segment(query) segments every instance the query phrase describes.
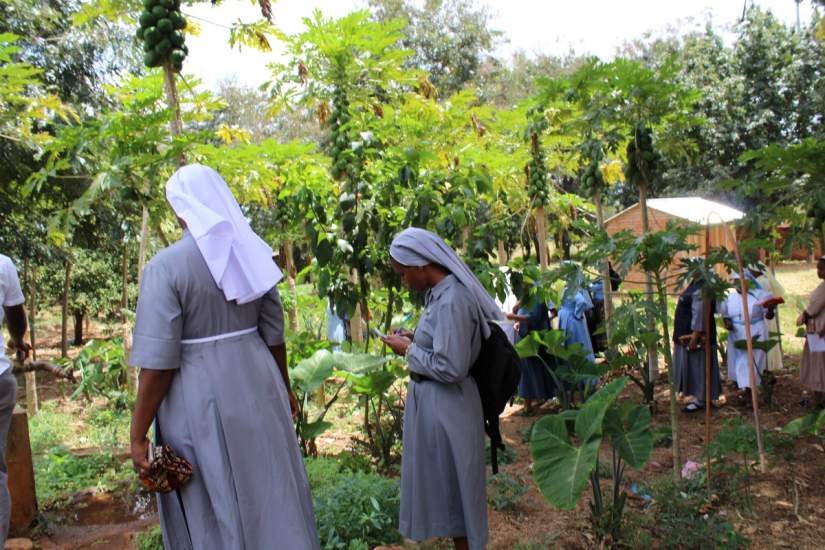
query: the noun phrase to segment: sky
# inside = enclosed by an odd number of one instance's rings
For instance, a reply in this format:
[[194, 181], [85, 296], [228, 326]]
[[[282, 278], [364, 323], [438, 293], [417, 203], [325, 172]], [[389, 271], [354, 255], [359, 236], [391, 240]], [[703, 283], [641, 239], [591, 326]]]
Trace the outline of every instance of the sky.
[[[781, 20], [788, 24], [796, 23], [796, 0], [488, 0], [478, 0], [490, 9], [493, 16], [490, 27], [503, 33], [503, 39], [496, 47], [494, 55], [506, 60], [515, 52], [523, 51], [529, 55], [541, 54], [564, 55], [572, 49], [579, 53], [593, 54], [609, 60], [623, 44], [649, 33], [655, 36], [674, 28], [682, 32], [702, 27], [711, 19], [716, 27], [729, 27], [740, 19], [745, 1], [770, 10]], [[283, 51], [277, 40], [272, 39], [273, 52], [264, 53], [245, 48], [241, 51], [229, 47], [229, 25], [235, 21], [253, 22], [261, 18], [258, 6], [249, 0], [227, 0], [217, 8], [203, 2], [183, 9], [184, 13], [202, 26], [201, 36], [186, 38], [190, 51], [184, 70], [199, 77], [207, 86], [215, 88], [220, 80], [231, 78], [254, 87], [271, 77], [266, 64], [283, 58]], [[364, 8], [367, 3], [363, 0], [272, 0], [273, 22], [282, 31], [288, 34], [300, 32], [303, 27], [302, 21], [318, 8], [327, 17], [340, 17], [351, 11]], [[800, 7], [800, 17], [803, 23], [809, 20], [812, 12], [811, 0], [803, 0]]]

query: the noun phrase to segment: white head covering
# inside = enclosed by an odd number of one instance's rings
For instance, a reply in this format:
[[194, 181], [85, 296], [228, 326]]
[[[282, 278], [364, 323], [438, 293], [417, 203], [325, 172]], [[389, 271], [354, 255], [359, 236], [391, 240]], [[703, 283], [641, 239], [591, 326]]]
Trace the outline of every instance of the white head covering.
[[258, 299], [275, 286], [282, 278], [282, 273], [272, 258], [272, 249], [253, 231], [224, 180], [213, 169], [197, 164], [190, 164], [179, 169], [166, 183], [166, 198], [178, 216], [186, 222], [187, 228], [194, 239], [216, 283], [228, 301], [234, 300], [242, 304]]
[[[453, 249], [449, 246], [437, 234], [418, 228], [408, 228], [397, 235], [392, 242], [390, 252], [391, 257], [404, 266], [415, 267], [421, 267], [430, 264], [437, 264], [447, 269], [464, 286], [469, 290], [475, 302], [481, 318], [488, 321], [500, 321], [503, 317], [498, 306], [466, 264], [462, 261]], [[482, 333], [485, 338], [489, 337], [490, 329], [487, 323], [482, 323]]]

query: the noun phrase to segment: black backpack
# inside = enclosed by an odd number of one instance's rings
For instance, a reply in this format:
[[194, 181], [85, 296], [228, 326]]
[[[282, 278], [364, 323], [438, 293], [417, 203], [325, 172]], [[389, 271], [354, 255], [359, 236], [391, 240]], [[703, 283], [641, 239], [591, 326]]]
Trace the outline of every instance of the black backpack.
[[480, 393], [484, 419], [485, 430], [491, 441], [491, 462], [493, 474], [498, 473], [497, 450], [504, 449], [499, 423], [499, 417], [508, 402], [517, 390], [521, 375], [521, 359], [501, 327], [495, 322], [489, 322], [491, 333], [487, 339], [483, 339], [479, 356], [470, 369], [470, 374], [475, 380]]

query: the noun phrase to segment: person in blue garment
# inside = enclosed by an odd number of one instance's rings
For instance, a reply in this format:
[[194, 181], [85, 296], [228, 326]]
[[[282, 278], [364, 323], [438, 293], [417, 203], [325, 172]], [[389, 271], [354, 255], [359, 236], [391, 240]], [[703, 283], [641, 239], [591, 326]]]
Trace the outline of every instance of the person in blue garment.
[[[555, 368], [555, 362], [552, 356], [546, 354], [542, 359], [531, 357], [522, 359], [522, 370], [518, 393], [524, 401], [523, 415], [532, 415], [539, 405], [553, 397], [555, 393], [555, 385], [551, 376], [546, 370], [545, 363], [551, 368]], [[518, 340], [525, 338], [532, 332], [550, 330], [552, 317], [555, 313], [555, 307], [551, 301], [548, 305], [537, 299], [531, 307], [524, 307], [520, 302], [515, 306], [516, 312], [507, 317], [518, 322]]]
[[593, 308], [593, 303], [587, 290], [577, 285], [568, 285], [563, 292], [562, 302], [558, 313], [559, 327], [565, 334], [566, 338], [565, 345], [569, 346], [576, 343], [581, 344], [585, 350], [589, 352], [587, 357], [591, 362], [595, 362], [592, 344], [585, 315], [587, 311]]

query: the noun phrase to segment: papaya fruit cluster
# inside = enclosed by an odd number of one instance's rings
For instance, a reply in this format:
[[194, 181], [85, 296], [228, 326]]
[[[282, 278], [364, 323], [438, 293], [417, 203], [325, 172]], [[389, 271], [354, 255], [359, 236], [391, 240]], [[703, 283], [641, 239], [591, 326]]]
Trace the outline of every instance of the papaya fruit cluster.
[[594, 191], [604, 187], [605, 183], [600, 166], [604, 153], [601, 144], [595, 143], [585, 149], [585, 157], [588, 161], [583, 170], [581, 176], [581, 182], [585, 190], [591, 195]]
[[346, 126], [351, 118], [349, 112], [349, 102], [345, 91], [337, 85], [333, 93], [333, 111], [330, 121], [331, 134], [330, 138], [332, 165], [332, 176], [337, 179], [343, 179], [348, 173], [353, 175], [355, 167], [349, 165], [354, 162]]
[[180, 10], [180, 0], [144, 0], [144, 9], [139, 18], [139, 27], [137, 31], [137, 38], [143, 41], [144, 63], [149, 68], [162, 66], [167, 60], [175, 72], [179, 72], [188, 53], [183, 30], [186, 26], [186, 20]]
[[642, 175], [643, 169], [648, 179], [657, 171], [658, 164], [661, 160], [661, 156], [653, 147], [652, 130], [646, 126], [640, 125], [635, 128], [633, 138], [629, 141], [626, 149], [627, 157], [627, 163], [625, 169], [626, 180], [632, 184], [637, 185]]

